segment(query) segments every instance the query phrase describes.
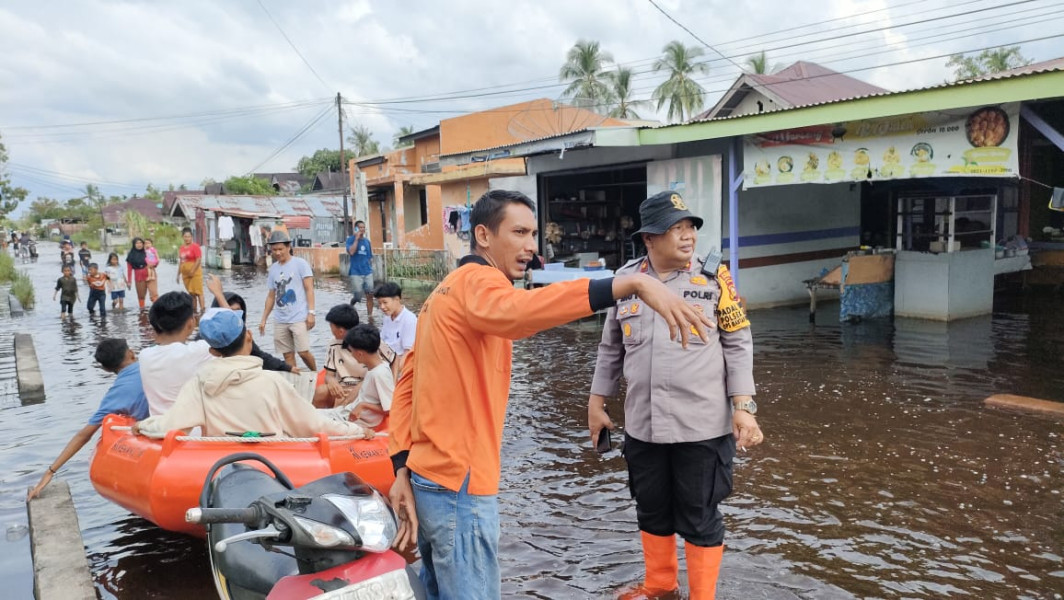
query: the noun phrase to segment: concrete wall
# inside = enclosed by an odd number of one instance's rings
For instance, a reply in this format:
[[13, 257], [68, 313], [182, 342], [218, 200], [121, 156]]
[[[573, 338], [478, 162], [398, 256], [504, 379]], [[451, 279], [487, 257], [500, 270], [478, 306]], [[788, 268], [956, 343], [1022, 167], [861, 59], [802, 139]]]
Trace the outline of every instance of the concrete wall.
[[[736, 278], [740, 292], [752, 308], [789, 304], [808, 303], [808, 294], [802, 282], [838, 265], [846, 251], [860, 245], [860, 186], [845, 184], [821, 185], [804, 184], [739, 191], [739, 230], [740, 268]], [[675, 154], [679, 158], [721, 154], [721, 246], [727, 261], [729, 242], [729, 197], [728, 184], [730, 139], [695, 142], [677, 145]], [[741, 147], [735, 155], [741, 172], [742, 154]]]

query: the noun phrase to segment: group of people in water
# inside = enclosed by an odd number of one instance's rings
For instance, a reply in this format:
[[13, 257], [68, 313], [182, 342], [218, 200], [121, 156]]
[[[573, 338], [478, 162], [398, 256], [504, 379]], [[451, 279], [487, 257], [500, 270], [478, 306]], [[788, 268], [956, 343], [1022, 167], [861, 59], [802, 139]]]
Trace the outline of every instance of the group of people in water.
[[[64, 239], [61, 243], [60, 256], [61, 276], [57, 279], [52, 300], [59, 301], [62, 320], [73, 319], [74, 306], [82, 300], [79, 283], [88, 288], [86, 308], [90, 315], [95, 315], [97, 310], [102, 318], [106, 316], [110, 299], [110, 310], [124, 311], [127, 290], [136, 292], [139, 309], [146, 309], [148, 299], [153, 303], [159, 298], [158, 271], [160, 256], [151, 238], [134, 237], [123, 262], [118, 251], [110, 252], [102, 266], [92, 258], [92, 252], [86, 241], [82, 241], [76, 254], [72, 240]], [[202, 249], [194, 242], [191, 229], [185, 228], [182, 233], [183, 243], [178, 251], [179, 263], [177, 283], [184, 283], [185, 290], [192, 295], [196, 312], [202, 312], [204, 308], [202, 258]], [[74, 274], [80, 269], [80, 280]]]

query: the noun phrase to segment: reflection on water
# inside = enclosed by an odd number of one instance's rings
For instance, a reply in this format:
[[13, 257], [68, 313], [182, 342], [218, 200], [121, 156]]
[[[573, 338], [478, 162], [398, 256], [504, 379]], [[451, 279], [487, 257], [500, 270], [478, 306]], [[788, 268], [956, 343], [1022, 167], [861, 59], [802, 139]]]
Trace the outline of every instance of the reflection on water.
[[[767, 444], [737, 458], [736, 491], [724, 508], [728, 529], [720, 598], [935, 598], [947, 596], [1057, 598], [1064, 587], [1064, 427], [1054, 419], [982, 408], [983, 397], [1003, 391], [1064, 401], [1064, 331], [1053, 297], [1032, 296], [1001, 300], [993, 316], [947, 324], [905, 320], [810, 326], [805, 308], [764, 310], [753, 313], [759, 405]], [[503, 445], [501, 557], [504, 595], [543, 598], [605, 597], [642, 576], [642, 561], [623, 461], [616, 451], [602, 457], [590, 450], [585, 425], [587, 395], [599, 333], [597, 321], [591, 320], [540, 334], [515, 345], [513, 385]], [[0, 516], [10, 533], [25, 523], [24, 493], [94, 409], [113, 378], [92, 365], [93, 346], [105, 336], [124, 336], [139, 350], [151, 341], [150, 327], [136, 310], [94, 321], [76, 307], [78, 326], [59, 324], [58, 308], [45, 301], [55, 276], [44, 258], [32, 268], [42, 303], [16, 326], [33, 331], [49, 397], [43, 405], [0, 409], [0, 458], [6, 475], [0, 485]], [[202, 542], [161, 532], [98, 497], [87, 480], [88, 452], [84, 451], [60, 473], [71, 484], [98, 591], [104, 599], [214, 597]], [[33, 584], [26, 536], [9, 535], [0, 568], [15, 597], [29, 597]], [[245, 295], [253, 319], [261, 312], [265, 294], [263, 273], [239, 268], [225, 275], [227, 288]], [[317, 278], [319, 314], [347, 297], [342, 279]], [[312, 331], [312, 351], [323, 358], [329, 331], [321, 326]], [[172, 281], [174, 265], [162, 265], [161, 281]], [[622, 421], [620, 401], [611, 402], [611, 416]], [[268, 332], [257, 339], [265, 349], [274, 346]], [[408, 292], [415, 309], [425, 293]]]

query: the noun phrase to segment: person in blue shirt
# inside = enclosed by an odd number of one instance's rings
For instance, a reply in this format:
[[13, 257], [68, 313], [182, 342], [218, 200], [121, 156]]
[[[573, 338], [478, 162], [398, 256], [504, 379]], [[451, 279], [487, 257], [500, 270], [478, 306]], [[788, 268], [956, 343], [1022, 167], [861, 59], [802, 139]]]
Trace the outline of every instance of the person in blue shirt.
[[125, 340], [117, 338], [108, 338], [99, 343], [95, 352], [95, 358], [106, 371], [117, 374], [117, 378], [102, 399], [98, 408], [86, 425], [73, 436], [57, 458], [42, 476], [38, 484], [28, 492], [27, 501], [37, 497], [48, 484], [59, 469], [85, 445], [90, 441], [108, 414], [125, 414], [133, 417], [139, 421], [148, 417], [149, 413], [148, 402], [143, 390], [139, 366], [134, 353], [128, 346]]
[[349, 256], [349, 276], [353, 290], [353, 294], [350, 304], [355, 306], [365, 295], [367, 310], [367, 317], [372, 319], [373, 309], [373, 297], [374, 283], [372, 267], [372, 253], [371, 244], [366, 233], [366, 224], [360, 220], [355, 222], [355, 233], [347, 238], [346, 249]]

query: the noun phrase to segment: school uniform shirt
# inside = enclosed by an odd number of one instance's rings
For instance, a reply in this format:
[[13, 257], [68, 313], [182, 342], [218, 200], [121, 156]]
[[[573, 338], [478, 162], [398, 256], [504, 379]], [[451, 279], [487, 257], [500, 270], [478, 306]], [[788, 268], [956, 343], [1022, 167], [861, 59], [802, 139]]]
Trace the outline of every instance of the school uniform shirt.
[[120, 371], [115, 380], [102, 399], [97, 410], [88, 421], [88, 425], [101, 425], [105, 417], [109, 414], [121, 414], [128, 415], [138, 420], [146, 419], [149, 415], [148, 402], [143, 390], [139, 362], [134, 362]]
[[417, 325], [417, 316], [404, 306], [398, 316], [394, 319], [386, 315], [381, 325], [380, 333], [381, 341], [386, 343], [397, 355], [403, 355], [413, 348]]
[[[714, 279], [701, 273], [702, 259], [695, 257], [687, 266], [672, 273], [663, 282], [667, 287], [714, 321], [707, 344], [692, 332], [687, 332], [688, 348], [671, 339], [667, 322], [637, 297], [623, 298], [607, 312], [590, 393], [607, 397], [617, 395], [622, 372], [627, 382], [627, 395], [625, 401], [625, 433], [641, 441], [652, 443], [696, 442], [722, 436], [732, 432], [732, 408], [729, 396], [754, 394], [752, 339], [748, 322], [727, 269], [721, 264]], [[617, 275], [641, 272], [657, 277], [647, 258], [632, 260], [617, 271]]]
[[205, 363], [215, 358], [209, 352], [210, 348], [206, 341], [199, 340], [192, 342], [184, 342], [153, 346], [142, 350], [138, 358], [144, 390], [148, 400], [151, 415], [161, 415], [171, 408], [182, 387], [197, 371]]
[[[342, 349], [342, 340], [334, 339], [328, 347], [324, 369], [334, 374], [342, 385], [353, 386], [363, 381], [367, 372], [365, 366], [360, 363], [347, 351]], [[395, 353], [387, 346], [382, 344], [378, 353], [383, 361], [390, 367], [395, 358]]]
[[284, 377], [275, 372], [262, 370], [262, 360], [246, 354], [212, 360], [183, 385], [172, 408], [164, 414], [150, 417], [139, 424], [140, 429], [146, 433], [161, 434], [172, 430], [202, 427], [204, 436], [225, 436], [229, 432], [243, 432], [253, 431], [293, 437], [312, 437], [322, 432], [332, 435], [363, 435], [364, 427], [354, 423], [343, 423], [327, 418], [306, 401]]
[[304, 278], [313, 277], [313, 273], [309, 265], [304, 259], [297, 257], [290, 257], [285, 263], [275, 262], [268, 269], [268, 287], [274, 291], [274, 303], [272, 314], [276, 323], [289, 324], [307, 321], [308, 310], [306, 294], [304, 287]]
[[422, 307], [417, 323], [417, 346], [409, 353], [394, 394], [389, 426], [390, 451], [395, 469], [403, 466], [453, 491], [458, 491], [468, 473], [470, 495], [492, 495], [498, 492], [502, 432], [511, 379], [512, 341], [592, 314], [596, 310], [613, 305], [612, 278], [562, 282], [532, 290], [518, 290], [507, 276], [478, 256], [467, 256], [433, 291]]

